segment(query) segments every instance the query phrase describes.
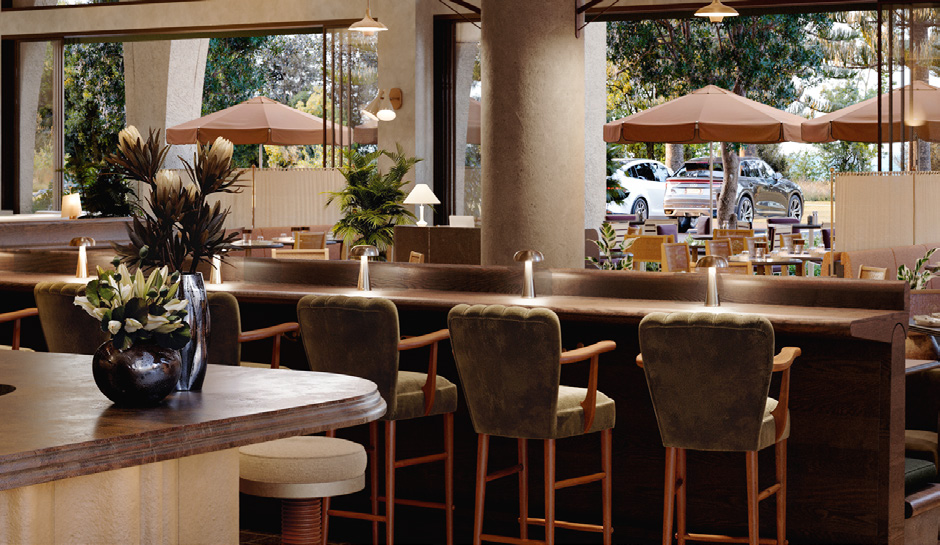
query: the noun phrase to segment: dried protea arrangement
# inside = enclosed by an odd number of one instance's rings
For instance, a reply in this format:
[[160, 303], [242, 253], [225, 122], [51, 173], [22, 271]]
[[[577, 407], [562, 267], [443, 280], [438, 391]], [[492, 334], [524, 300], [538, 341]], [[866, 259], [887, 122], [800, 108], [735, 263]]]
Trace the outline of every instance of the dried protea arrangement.
[[174, 271], [194, 273], [200, 263], [218, 255], [224, 257], [222, 250], [237, 238], [237, 233], [225, 234], [224, 222], [231, 208], [223, 209], [219, 202], [207, 203], [207, 197], [214, 193], [235, 193], [240, 191], [239, 181], [242, 171], [231, 166], [233, 147], [231, 142], [219, 136], [211, 145], [198, 145], [192, 164], [181, 158], [191, 183], [185, 186], [176, 172], [161, 169], [169, 148], [161, 144], [160, 130], [151, 130], [145, 143], [136, 128], [129, 126], [120, 132], [117, 152], [108, 157], [107, 161], [115, 167], [115, 173], [128, 179], [139, 180], [149, 185], [151, 192], [146, 202], [148, 206], [134, 217], [128, 229], [130, 245], [113, 244], [122, 262], [147, 268], [167, 266]]

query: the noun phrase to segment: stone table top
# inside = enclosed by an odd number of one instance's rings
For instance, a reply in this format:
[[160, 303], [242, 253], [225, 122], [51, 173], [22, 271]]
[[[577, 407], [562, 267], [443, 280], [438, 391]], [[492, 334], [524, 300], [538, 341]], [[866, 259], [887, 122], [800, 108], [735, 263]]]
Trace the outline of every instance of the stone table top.
[[[160, 406], [149, 408], [117, 408], [96, 388], [91, 371], [91, 356], [9, 351], [0, 354], [0, 490], [231, 448], [253, 443], [355, 425], [378, 419], [387, 409], [373, 382], [343, 375], [302, 371], [283, 371], [210, 365], [202, 392], [173, 392]], [[5, 395], [3, 384], [16, 388]]]

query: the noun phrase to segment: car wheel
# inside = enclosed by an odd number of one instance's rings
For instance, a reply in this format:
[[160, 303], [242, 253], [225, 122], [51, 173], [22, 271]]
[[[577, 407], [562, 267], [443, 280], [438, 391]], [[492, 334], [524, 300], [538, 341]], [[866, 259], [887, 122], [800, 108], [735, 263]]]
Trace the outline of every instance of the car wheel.
[[754, 218], [754, 212], [753, 203], [750, 197], [745, 196], [740, 199], [737, 208], [737, 217], [738, 221], [747, 222], [752, 222]]
[[788, 212], [788, 217], [800, 219], [803, 214], [803, 205], [801, 200], [799, 196], [794, 195], [789, 199]]
[[637, 220], [641, 221], [645, 221], [649, 216], [649, 211], [648, 204], [645, 199], [639, 198], [634, 202], [632, 209], [632, 213], [637, 216]]
[[692, 218], [685, 216], [687, 217], [681, 217], [677, 218], [678, 220], [678, 231], [682, 233], [687, 232], [691, 228], [692, 224]]

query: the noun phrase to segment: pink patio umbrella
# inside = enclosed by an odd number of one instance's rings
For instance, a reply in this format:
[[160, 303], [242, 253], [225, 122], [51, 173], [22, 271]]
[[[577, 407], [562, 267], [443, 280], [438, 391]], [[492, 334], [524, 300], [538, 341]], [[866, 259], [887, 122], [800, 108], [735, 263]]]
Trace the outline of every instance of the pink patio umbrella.
[[[922, 140], [940, 142], [940, 88], [915, 80], [912, 84], [816, 118], [804, 122], [802, 126], [802, 136], [808, 142], [820, 143], [838, 140], [869, 143], [878, 143], [878, 102], [880, 98], [882, 109], [881, 121], [882, 129], [882, 141], [908, 141], [916, 137]], [[904, 129], [902, 134], [902, 93], [904, 105]], [[889, 126], [889, 111], [892, 122]], [[892, 106], [889, 110], [889, 97]]]
[[[166, 138], [168, 144], [183, 144], [210, 143], [220, 136], [238, 144], [259, 144], [259, 167], [263, 164], [262, 145], [313, 145], [325, 143], [332, 145], [347, 145], [352, 143], [353, 131], [349, 128], [301, 111], [265, 97], [256, 97], [233, 106], [167, 129]], [[252, 229], [255, 222], [255, 197], [254, 172], [252, 172]]]
[[[471, 98], [469, 104], [467, 132], [466, 136], [468, 144], [481, 145], [481, 128], [482, 106], [481, 102]], [[354, 132], [354, 142], [361, 144], [377, 144], [378, 140], [377, 136], [378, 122], [374, 120], [368, 120], [362, 124], [355, 127]]]
[[[784, 141], [802, 142], [801, 129], [803, 118], [746, 98], [716, 86], [710, 85], [683, 96], [604, 125], [604, 140], [609, 143], [657, 142], [678, 144], [709, 143], [709, 154], [711, 160], [713, 142], [764, 143], [776, 143]], [[709, 203], [713, 211], [712, 185], [713, 179], [710, 159]]]

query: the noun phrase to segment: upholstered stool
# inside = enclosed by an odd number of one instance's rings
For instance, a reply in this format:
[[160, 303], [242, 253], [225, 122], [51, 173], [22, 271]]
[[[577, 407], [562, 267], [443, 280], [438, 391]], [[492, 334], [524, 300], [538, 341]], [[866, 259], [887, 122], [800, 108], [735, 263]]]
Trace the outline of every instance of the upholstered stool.
[[[560, 321], [550, 309], [475, 305], [458, 305], [449, 312], [448, 319], [455, 359], [474, 428], [478, 435], [477, 478], [473, 544], [490, 541], [506, 543], [539, 543], [528, 538], [528, 525], [545, 524], [545, 544], [555, 543], [555, 527], [602, 533], [605, 545], [612, 543], [612, 456], [612, 430], [616, 419], [615, 402], [597, 389], [599, 355], [617, 348], [613, 341], [602, 341], [590, 346], [562, 353]], [[483, 534], [483, 513], [487, 482], [515, 474], [519, 474], [520, 538]], [[594, 433], [599, 431], [601, 448], [601, 472], [556, 481], [556, 440]], [[555, 496], [558, 489], [601, 481], [602, 525], [557, 521], [555, 515]], [[529, 517], [527, 439], [543, 440], [544, 450], [545, 519]], [[491, 436], [517, 439], [518, 465], [492, 472], [488, 470], [489, 444]], [[587, 389], [560, 385], [561, 365], [589, 360]]]
[[321, 508], [321, 498], [352, 493], [364, 489], [367, 460], [364, 448], [357, 443], [337, 438], [317, 436], [299, 436], [240, 447], [240, 492], [257, 496], [282, 499], [282, 542], [286, 544], [316, 544], [325, 543], [324, 514]]
[[[786, 445], [790, 430], [788, 404], [790, 367], [800, 352], [800, 348], [786, 347], [776, 357], [773, 327], [765, 317], [728, 313], [658, 312], [646, 316], [639, 325], [640, 354], [636, 363], [643, 367], [666, 456], [663, 532], [663, 545], [672, 544], [674, 513], [679, 542], [702, 541], [758, 544], [758, 502], [768, 497], [776, 495], [777, 545], [786, 545]], [[746, 456], [748, 535], [747, 539], [720, 535], [691, 534], [686, 530], [686, 449], [713, 451], [744, 452]], [[758, 450], [775, 446], [776, 483], [764, 490], [758, 487]], [[781, 372], [779, 400], [768, 397], [772, 372]]]

